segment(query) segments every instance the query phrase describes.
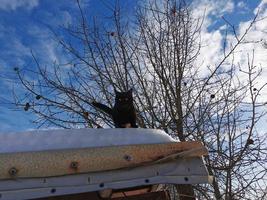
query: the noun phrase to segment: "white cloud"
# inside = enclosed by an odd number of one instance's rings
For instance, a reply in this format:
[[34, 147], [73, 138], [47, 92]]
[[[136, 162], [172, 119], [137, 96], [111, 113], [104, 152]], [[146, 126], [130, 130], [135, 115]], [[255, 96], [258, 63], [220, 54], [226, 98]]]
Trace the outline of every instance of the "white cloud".
[[254, 14], [256, 14], [259, 10], [259, 14], [261, 15], [263, 11], [264, 12], [266, 10], [267, 4], [267, 0], [262, 0], [259, 4], [254, 10]]
[[196, 0], [193, 2], [194, 12], [197, 14], [202, 14], [204, 10], [206, 13], [206, 15], [214, 15], [218, 16], [222, 15], [226, 13], [231, 13], [234, 9], [234, 4], [232, 0], [219, 0], [215, 1], [207, 0]]
[[267, 4], [267, 0], [262, 0], [260, 4], [259, 3], [259, 7], [264, 5]]
[[239, 3], [238, 1], [237, 7], [240, 8], [245, 8], [246, 6], [245, 2], [241, 1]]
[[38, 6], [39, 2], [39, 0], [1, 0], [0, 5], [0, 9], [9, 11], [11, 10], [13, 11], [17, 9], [18, 8], [22, 8], [22, 7], [27, 9], [30, 10], [35, 7]]
[[[258, 85], [262, 85], [262, 84], [266, 83], [267, 69], [267, 48], [264, 47], [264, 43], [267, 38], [267, 34], [263, 31], [267, 30], [267, 20], [260, 20], [262, 21], [258, 21], [248, 34], [247, 33], [246, 41], [253, 41], [246, 44], [241, 45], [238, 49], [237, 51], [236, 58], [236, 62], [240, 63], [241, 66], [246, 67], [247, 65], [247, 59], [243, 58], [247, 58], [248, 54], [250, 54], [250, 58], [252, 58], [252, 53], [254, 50], [254, 63], [253, 63], [255, 66], [262, 67], [262, 78], [258, 79], [257, 81]], [[245, 23], [240, 23], [239, 28], [239, 30], [240, 34], [245, 33], [244, 32], [246, 28], [249, 24], [251, 22], [243, 22]], [[267, 10], [264, 15], [267, 16]], [[266, 98], [261, 99], [265, 101], [266, 101]], [[263, 94], [265, 98], [267, 94]], [[265, 93], [267, 92], [265, 89], [264, 93]], [[257, 42], [252, 42], [255, 41]]]
[[[218, 17], [222, 14], [228, 12], [232, 12], [234, 7], [232, 1], [215, 1], [201, 0], [203, 1], [196, 1], [200, 4], [196, 4], [194, 11], [196, 16], [201, 16], [200, 14], [206, 7], [206, 13], [201, 33], [202, 45], [203, 46], [200, 52], [199, 60], [197, 60], [197, 64], [202, 66], [203, 75], [207, 74], [206, 66], [216, 66], [221, 60], [223, 56], [223, 50], [222, 45], [224, 41], [223, 31], [227, 26], [223, 26], [216, 30], [210, 30], [208, 29], [214, 21], [213, 15]], [[267, 9], [263, 9], [267, 6], [267, 0], [262, 0], [258, 7], [254, 11], [255, 14], [257, 9], [261, 8], [259, 14], [258, 19], [263, 19], [258, 21], [251, 29], [245, 38], [248, 43], [240, 45], [235, 51], [234, 56], [234, 63], [246, 68], [248, 60], [248, 53], [252, 58], [252, 54], [254, 50], [254, 65], [263, 67], [263, 76], [256, 81], [260, 85], [266, 83], [267, 69], [267, 49], [264, 45], [264, 42], [267, 42], [267, 19], [263, 18], [267, 16]], [[245, 22], [240, 22], [236, 27], [236, 32], [239, 37], [244, 33], [249, 26], [251, 22], [247, 21]], [[229, 32], [228, 41], [228, 46], [227, 48], [229, 52], [229, 46], [236, 43], [235, 37]], [[240, 74], [239, 73], [241, 81], [245, 79], [244, 75]], [[266, 93], [264, 93], [262, 100], [267, 96], [267, 91], [262, 91]], [[227, 6], [221, 7], [223, 2]], [[239, 7], [244, 5], [238, 4]], [[244, 6], [243, 9], [247, 9]]]
[[196, 0], [193, 4], [193, 14], [196, 18], [201, 17], [205, 14], [201, 32], [201, 43], [202, 47], [200, 51], [200, 55], [197, 61], [197, 65], [201, 67], [201, 74], [204, 75], [207, 73], [206, 67], [209, 66], [214, 67], [221, 59], [223, 54], [222, 52], [222, 48], [223, 36], [221, 32], [222, 27], [217, 30], [209, 31], [208, 29], [214, 22], [214, 17], [219, 17], [226, 13], [231, 13], [234, 9], [234, 2], [227, 0], [218, 1], [202, 0]]
[[243, 1], [239, 1], [237, 4], [237, 6], [238, 10], [239, 8], [238, 13], [245, 15], [247, 15], [248, 12], [250, 12], [250, 8], [249, 8], [248, 4], [247, 4]]

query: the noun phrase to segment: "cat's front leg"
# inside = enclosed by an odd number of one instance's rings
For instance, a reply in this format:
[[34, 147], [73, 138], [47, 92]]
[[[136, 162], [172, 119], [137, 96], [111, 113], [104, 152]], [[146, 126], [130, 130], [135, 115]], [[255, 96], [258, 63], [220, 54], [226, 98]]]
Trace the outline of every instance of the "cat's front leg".
[[101, 110], [110, 115], [112, 115], [112, 109], [105, 105], [104, 104], [93, 101], [94, 102], [91, 102], [93, 106]]

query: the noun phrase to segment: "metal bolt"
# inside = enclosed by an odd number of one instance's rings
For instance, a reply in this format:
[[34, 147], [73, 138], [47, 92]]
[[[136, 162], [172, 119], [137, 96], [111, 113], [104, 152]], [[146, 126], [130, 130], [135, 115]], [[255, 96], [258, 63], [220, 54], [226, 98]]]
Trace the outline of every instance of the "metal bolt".
[[75, 161], [73, 161], [72, 163], [71, 161], [70, 168], [76, 170], [78, 169], [78, 167], [79, 163]]
[[56, 191], [55, 187], [54, 189], [53, 187], [51, 190], [51, 193], [55, 193]]
[[124, 158], [126, 161], [131, 161], [132, 159], [133, 158], [129, 155], [125, 155]]
[[9, 169], [9, 175], [12, 176], [16, 176], [18, 172], [18, 170], [14, 167], [13, 167]]

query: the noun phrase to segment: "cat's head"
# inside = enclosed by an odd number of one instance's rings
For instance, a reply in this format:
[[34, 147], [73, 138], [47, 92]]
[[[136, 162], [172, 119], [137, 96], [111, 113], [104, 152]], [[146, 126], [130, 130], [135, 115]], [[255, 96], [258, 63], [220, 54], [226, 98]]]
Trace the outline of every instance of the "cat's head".
[[116, 97], [115, 98], [115, 102], [121, 104], [129, 104], [133, 102], [133, 100], [132, 89], [128, 90], [130, 91], [124, 92], [119, 92], [115, 90], [115, 93]]

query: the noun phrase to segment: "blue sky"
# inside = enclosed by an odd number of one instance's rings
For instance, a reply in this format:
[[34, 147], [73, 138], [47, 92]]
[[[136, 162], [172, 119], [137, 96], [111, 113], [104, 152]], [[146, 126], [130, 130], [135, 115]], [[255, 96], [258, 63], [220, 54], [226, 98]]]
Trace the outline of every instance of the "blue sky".
[[[29, 67], [34, 66], [31, 56], [31, 50], [36, 55], [42, 64], [48, 65], [54, 62], [64, 62], [65, 57], [62, 51], [54, 40], [52, 35], [46, 26], [48, 25], [56, 31], [60, 25], [73, 25], [78, 19], [78, 9], [75, 0], [0, 0], [0, 87], [1, 91], [0, 96], [0, 132], [7, 131], [21, 131], [37, 127], [30, 122], [35, 118], [29, 113], [14, 107], [9, 103], [12, 99], [12, 92], [13, 88], [18, 88], [15, 78], [14, 67]], [[210, 51], [215, 52], [204, 61], [208, 64], [215, 62], [212, 58], [218, 52], [221, 45], [221, 31], [224, 24], [221, 16], [223, 16], [236, 26], [238, 30], [242, 30], [242, 25], [245, 25], [253, 16], [256, 8], [260, 5], [266, 7], [267, 1], [265, 0], [205, 0], [195, 0], [193, 4], [196, 13], [203, 13], [206, 9], [206, 16], [203, 31], [203, 41], [209, 49], [203, 49], [202, 53], [207, 55]], [[86, 12], [88, 17], [96, 16], [102, 18], [108, 17], [110, 13], [109, 6], [113, 5], [115, 1], [101, 0], [82, 0], [82, 7]], [[131, 17], [136, 1], [127, 0], [121, 1], [128, 17]], [[262, 51], [259, 50], [259, 61], [262, 66], [266, 60], [262, 59]], [[263, 37], [265, 36], [255, 31], [254, 36]], [[258, 28], [264, 30], [266, 27], [262, 25]]]

